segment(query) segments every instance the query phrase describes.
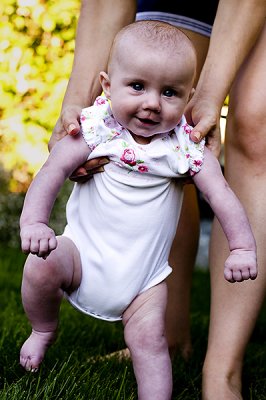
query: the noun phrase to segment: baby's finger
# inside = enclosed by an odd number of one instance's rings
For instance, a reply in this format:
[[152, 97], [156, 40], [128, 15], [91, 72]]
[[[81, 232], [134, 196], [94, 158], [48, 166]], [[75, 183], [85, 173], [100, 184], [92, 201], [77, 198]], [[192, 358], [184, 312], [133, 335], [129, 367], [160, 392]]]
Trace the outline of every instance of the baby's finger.
[[57, 245], [57, 240], [55, 236], [53, 236], [53, 237], [49, 239], [49, 248], [50, 252], [56, 249]]
[[39, 252], [39, 240], [32, 239], [30, 245], [30, 252], [33, 254], [37, 254], [38, 256]]
[[23, 253], [28, 254], [30, 251], [30, 240], [28, 239], [21, 239], [21, 248]]
[[39, 245], [39, 250], [38, 255], [39, 257], [43, 257], [43, 256], [47, 255], [47, 254], [49, 250], [48, 243], [48, 239], [44, 238], [40, 240]]
[[233, 283], [236, 281], [233, 278], [232, 272], [231, 270], [226, 268], [224, 271], [224, 277], [228, 282]]
[[54, 236], [49, 239], [41, 239], [40, 242], [39, 247], [39, 251], [38, 256], [44, 258], [42, 259], [46, 259], [51, 252], [52, 251], [57, 247], [57, 241], [55, 237]]
[[257, 266], [250, 268], [250, 279], [254, 280], [255, 279], [257, 278], [258, 273]]
[[247, 270], [245, 270], [241, 272], [243, 280], [247, 280], [250, 279], [250, 272], [248, 268]]
[[240, 270], [236, 270], [238, 271], [233, 271], [233, 279], [237, 282], [242, 282], [243, 280], [242, 274]]

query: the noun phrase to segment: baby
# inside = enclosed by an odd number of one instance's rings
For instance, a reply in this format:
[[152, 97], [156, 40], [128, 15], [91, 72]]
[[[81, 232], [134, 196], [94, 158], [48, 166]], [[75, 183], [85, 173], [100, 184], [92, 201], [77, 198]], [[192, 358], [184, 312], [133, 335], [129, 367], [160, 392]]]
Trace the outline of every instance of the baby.
[[[26, 370], [36, 371], [56, 336], [60, 304], [64, 294], [77, 310], [108, 321], [123, 320], [125, 341], [130, 351], [138, 387], [138, 398], [148, 400], [170, 399], [172, 391], [171, 363], [165, 333], [165, 312], [167, 300], [167, 290], [165, 278], [172, 272], [167, 260], [176, 230], [182, 203], [183, 189], [182, 178], [190, 176], [216, 214], [228, 239], [230, 254], [225, 264], [224, 277], [230, 282], [256, 278], [257, 272], [255, 241], [244, 209], [224, 179], [218, 161], [202, 143], [196, 144], [189, 139], [190, 129], [183, 114], [192, 93], [196, 67], [195, 51], [189, 39], [174, 26], [154, 21], [140, 21], [125, 27], [116, 36], [109, 59], [108, 72], [100, 72], [100, 81], [105, 95], [97, 98], [94, 105], [83, 110], [81, 117], [81, 133], [75, 136], [66, 136], [54, 146], [46, 162], [32, 183], [26, 196], [20, 222], [22, 250], [30, 254], [25, 264], [22, 285], [23, 306], [32, 326], [32, 333], [22, 347], [20, 361]], [[106, 155], [110, 160], [103, 173], [95, 175], [85, 184], [76, 183], [67, 205], [67, 225], [62, 236], [56, 237], [48, 225], [53, 204], [62, 185], [75, 169], [87, 160]]]

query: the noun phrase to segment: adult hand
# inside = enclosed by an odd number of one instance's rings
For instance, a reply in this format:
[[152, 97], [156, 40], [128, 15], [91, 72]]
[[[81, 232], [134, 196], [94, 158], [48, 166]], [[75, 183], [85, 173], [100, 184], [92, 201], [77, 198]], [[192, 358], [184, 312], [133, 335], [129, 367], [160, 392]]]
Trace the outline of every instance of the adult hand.
[[58, 141], [68, 134], [72, 135], [76, 135], [80, 130], [80, 125], [79, 121], [82, 108], [77, 105], [71, 105], [73, 106], [68, 106], [63, 109], [59, 118], [57, 121], [48, 145], [49, 150], [50, 152], [52, 148], [56, 143]]
[[[68, 106], [63, 109], [54, 129], [50, 140], [48, 146], [49, 150], [51, 150], [53, 146], [67, 134], [74, 135], [78, 134], [80, 130], [80, 116], [82, 108], [76, 105]], [[85, 182], [89, 179], [96, 173], [103, 172], [104, 168], [103, 166], [109, 163], [109, 159], [105, 157], [100, 157], [88, 161], [83, 165], [76, 169], [70, 177], [70, 180], [81, 183]]]
[[204, 100], [197, 98], [195, 94], [188, 104], [186, 108], [185, 113], [187, 120], [190, 125], [194, 127], [190, 134], [191, 141], [198, 142], [206, 136], [206, 143], [208, 148], [213, 152], [216, 157], [219, 157], [221, 146], [220, 121], [220, 109], [216, 108], [212, 102], [208, 100]]
[[110, 162], [108, 158], [104, 157], [97, 157], [99, 158], [92, 159], [88, 161], [81, 166], [73, 172], [69, 179], [75, 182], [81, 183], [85, 183], [86, 182], [96, 173], [103, 172], [104, 170], [104, 165], [108, 164]]

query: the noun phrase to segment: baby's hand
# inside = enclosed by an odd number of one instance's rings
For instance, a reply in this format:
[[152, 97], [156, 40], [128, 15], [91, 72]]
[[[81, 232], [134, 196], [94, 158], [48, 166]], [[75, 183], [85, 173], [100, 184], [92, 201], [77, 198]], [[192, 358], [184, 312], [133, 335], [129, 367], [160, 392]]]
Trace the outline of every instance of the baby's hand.
[[43, 223], [33, 223], [35, 224], [26, 225], [22, 227], [20, 232], [21, 240], [21, 247], [23, 252], [27, 254], [30, 253], [35, 254], [39, 257], [46, 258], [50, 253], [53, 250], [57, 247], [57, 242], [54, 231], [45, 224]]
[[224, 274], [225, 279], [230, 282], [241, 282], [244, 280], [252, 279], [253, 281], [257, 276], [257, 263], [256, 252], [252, 250], [243, 250], [237, 249], [239, 250], [233, 250], [230, 255], [227, 259], [225, 263]]

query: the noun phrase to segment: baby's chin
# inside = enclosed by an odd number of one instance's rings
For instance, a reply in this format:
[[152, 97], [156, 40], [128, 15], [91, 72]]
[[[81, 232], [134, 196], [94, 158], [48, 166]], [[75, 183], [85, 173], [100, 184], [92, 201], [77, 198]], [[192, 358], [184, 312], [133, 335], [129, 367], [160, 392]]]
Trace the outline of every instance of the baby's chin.
[[132, 132], [130, 132], [132, 136], [136, 143], [144, 145], [147, 144], [149, 144], [151, 141], [156, 135], [156, 134], [151, 135], [147, 136], [142, 135], [140, 134], [136, 134]]

